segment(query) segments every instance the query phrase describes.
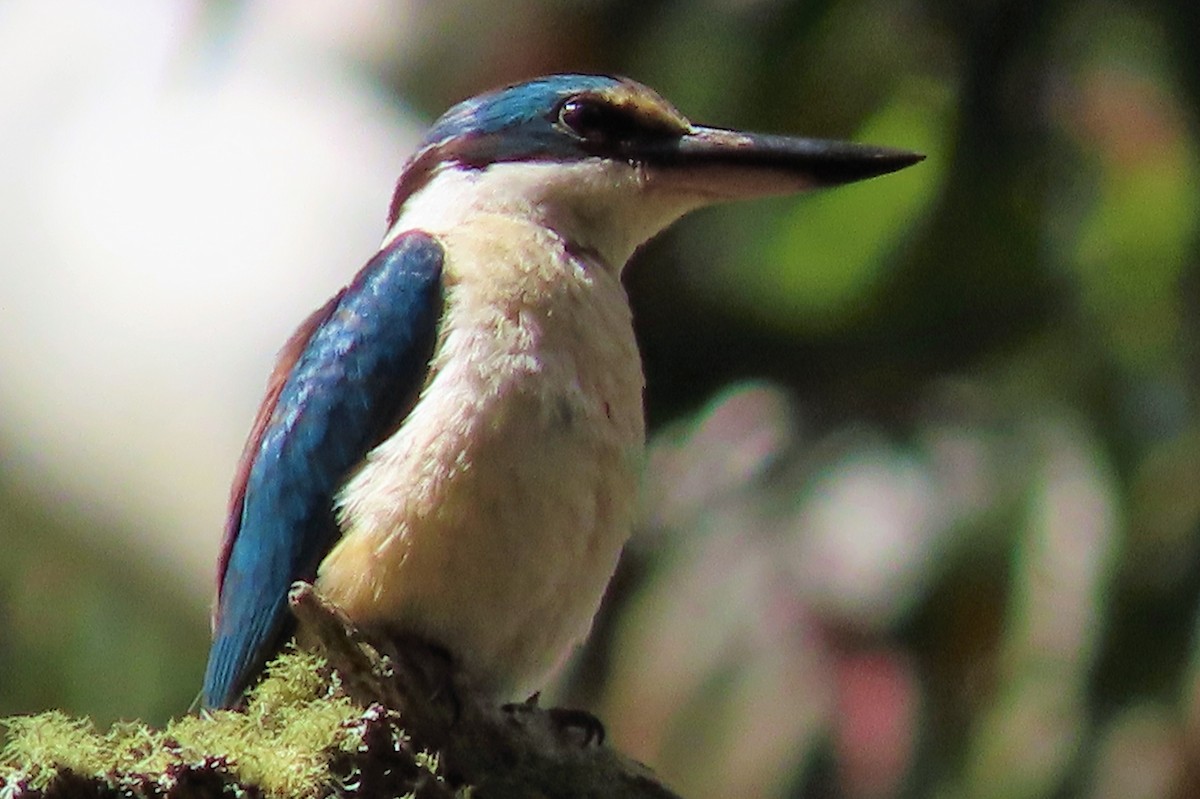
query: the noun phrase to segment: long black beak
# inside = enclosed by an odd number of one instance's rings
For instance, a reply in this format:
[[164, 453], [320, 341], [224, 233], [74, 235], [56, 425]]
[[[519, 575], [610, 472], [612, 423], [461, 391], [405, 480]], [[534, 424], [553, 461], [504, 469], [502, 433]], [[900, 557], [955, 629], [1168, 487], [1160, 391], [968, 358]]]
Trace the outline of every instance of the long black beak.
[[923, 160], [925, 156], [910, 151], [838, 141], [752, 133], [693, 125], [688, 132], [677, 138], [649, 143], [643, 156], [656, 172], [660, 181], [675, 187], [695, 190], [715, 199], [731, 199], [785, 193], [858, 181], [897, 171]]

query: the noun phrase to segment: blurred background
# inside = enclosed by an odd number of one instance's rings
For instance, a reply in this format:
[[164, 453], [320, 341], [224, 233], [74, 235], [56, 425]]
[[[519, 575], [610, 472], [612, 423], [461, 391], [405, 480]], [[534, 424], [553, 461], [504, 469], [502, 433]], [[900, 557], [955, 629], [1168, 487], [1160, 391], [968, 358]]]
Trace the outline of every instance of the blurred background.
[[846, 138], [921, 150], [929, 160], [901, 174], [828, 193], [699, 212], [642, 250], [627, 276], [646, 362], [651, 440], [642, 518], [590, 643], [564, 674], [554, 699], [595, 709], [616, 745], [651, 765], [686, 797], [1200, 797], [1200, 229], [1198, 132], [1200, 6], [1187, 0], [675, 0], [407, 0], [0, 0], [0, 716], [58, 707], [105, 723], [136, 716], [158, 723], [185, 710], [197, 692], [207, 645], [207, 611], [229, 480], [276, 350], [297, 322], [347, 280], [377, 246], [393, 182], [423, 127], [455, 101], [498, 84], [553, 71], [623, 72], [656, 88], [694, 119], [718, 125]]

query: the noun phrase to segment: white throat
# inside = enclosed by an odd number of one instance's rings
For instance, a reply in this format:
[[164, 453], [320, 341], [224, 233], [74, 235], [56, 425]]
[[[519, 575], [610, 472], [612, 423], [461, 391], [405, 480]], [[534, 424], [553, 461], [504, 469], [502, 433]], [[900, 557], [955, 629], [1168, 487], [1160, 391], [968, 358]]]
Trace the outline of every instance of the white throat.
[[619, 273], [637, 248], [692, 208], [707, 204], [704, 198], [656, 190], [647, 171], [640, 166], [600, 159], [588, 159], [570, 163], [544, 162], [501, 162], [476, 170], [452, 165], [441, 165], [426, 184], [405, 201], [400, 216], [384, 238], [384, 246], [405, 230], [421, 229], [433, 235], [449, 234], [481, 216], [500, 215], [548, 228], [572, 246], [593, 252], [606, 266]]

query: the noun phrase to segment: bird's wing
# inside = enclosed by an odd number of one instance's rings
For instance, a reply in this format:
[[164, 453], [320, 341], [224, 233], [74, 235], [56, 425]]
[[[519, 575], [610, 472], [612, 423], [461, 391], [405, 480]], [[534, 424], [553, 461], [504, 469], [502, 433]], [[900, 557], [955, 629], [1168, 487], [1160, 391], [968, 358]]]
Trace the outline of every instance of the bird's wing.
[[400, 422], [425, 382], [442, 307], [443, 249], [425, 233], [411, 232], [396, 238], [362, 269], [352, 283], [303, 323], [281, 352], [237, 471], [218, 573], [218, 596], [213, 617], [213, 641], [204, 683], [204, 706], [225, 707], [236, 702], [244, 689], [290, 632], [285, 600], [292, 581], [313, 578], [318, 565], [339, 536], [334, 507], [335, 495], [348, 475]]

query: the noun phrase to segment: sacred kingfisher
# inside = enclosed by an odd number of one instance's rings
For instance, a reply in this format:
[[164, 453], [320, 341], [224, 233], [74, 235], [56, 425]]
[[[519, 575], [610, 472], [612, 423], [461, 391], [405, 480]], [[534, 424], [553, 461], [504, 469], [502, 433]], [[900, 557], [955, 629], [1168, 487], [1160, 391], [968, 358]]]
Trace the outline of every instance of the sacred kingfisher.
[[898, 170], [922, 159], [915, 153], [848, 143], [739, 132], [693, 124], [653, 91], [627, 78], [555, 74], [462, 101], [436, 122], [399, 177], [381, 248], [343, 289], [304, 321], [282, 349], [234, 479], [222, 553], [203, 701], [207, 707], [231, 707], [292, 633], [286, 597], [293, 580], [309, 580], [362, 628], [415, 635], [443, 648], [475, 685], [499, 698], [520, 698], [539, 688], [588, 630], [632, 525], [644, 444], [643, 375], [620, 273], [636, 248], [689, 210], [724, 200], [770, 195], [850, 182]]

